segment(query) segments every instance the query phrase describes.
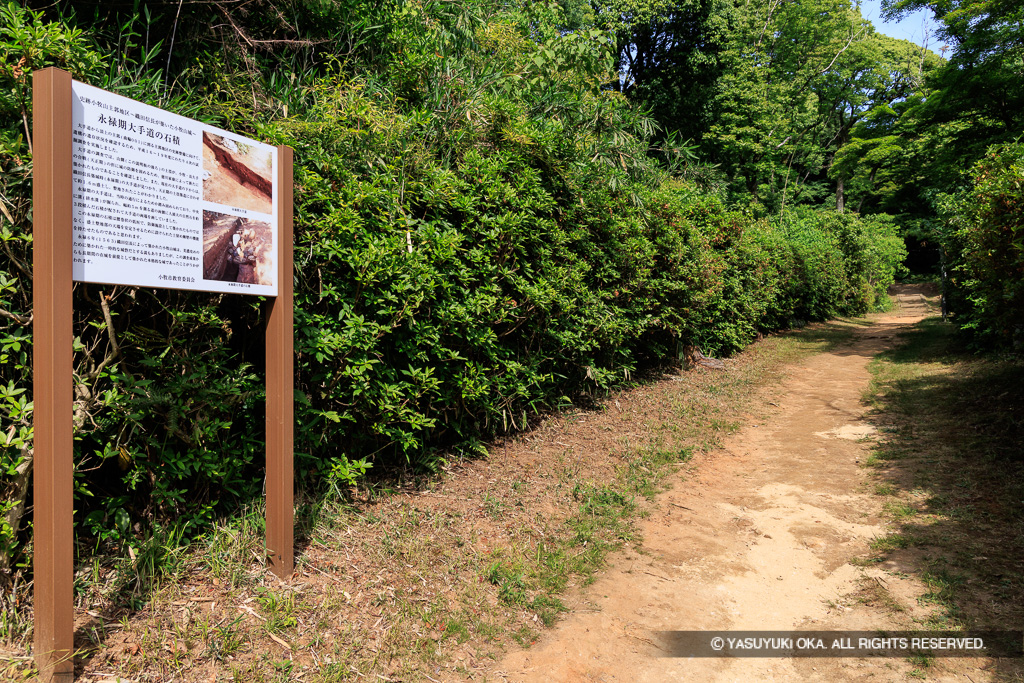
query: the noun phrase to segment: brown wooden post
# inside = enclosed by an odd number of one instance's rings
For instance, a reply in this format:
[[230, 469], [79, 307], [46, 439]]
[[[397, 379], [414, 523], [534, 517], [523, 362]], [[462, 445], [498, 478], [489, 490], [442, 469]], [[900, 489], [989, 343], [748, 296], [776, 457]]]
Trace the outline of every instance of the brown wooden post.
[[42, 681], [73, 681], [73, 561], [72, 278], [72, 80], [70, 74], [52, 67], [33, 73], [33, 264], [34, 515], [33, 520], [34, 625], [35, 657]]
[[293, 361], [293, 229], [292, 222], [293, 152], [288, 146], [278, 146], [278, 153], [278, 296], [272, 301], [266, 334], [266, 442], [267, 453], [266, 544], [268, 559], [275, 574], [283, 579], [292, 575], [294, 564], [294, 522], [293, 517], [294, 477], [293, 454], [293, 410], [294, 388]]

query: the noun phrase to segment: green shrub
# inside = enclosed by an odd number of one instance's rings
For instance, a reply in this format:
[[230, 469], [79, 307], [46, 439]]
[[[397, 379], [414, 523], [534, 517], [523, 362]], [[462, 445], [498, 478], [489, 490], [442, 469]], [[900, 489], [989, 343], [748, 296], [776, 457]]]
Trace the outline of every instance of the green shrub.
[[946, 221], [944, 247], [951, 274], [950, 302], [955, 321], [979, 343], [1020, 350], [1024, 343], [1024, 203], [1024, 144], [1019, 143], [991, 149], [972, 169], [972, 186], [962, 192], [943, 198], [942, 208]]

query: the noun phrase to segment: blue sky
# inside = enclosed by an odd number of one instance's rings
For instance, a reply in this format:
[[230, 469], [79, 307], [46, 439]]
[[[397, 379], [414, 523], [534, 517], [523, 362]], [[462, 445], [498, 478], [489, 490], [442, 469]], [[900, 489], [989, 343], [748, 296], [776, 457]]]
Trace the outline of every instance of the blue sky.
[[900, 22], [884, 23], [881, 18], [881, 0], [861, 0], [861, 14], [873, 24], [877, 31], [892, 37], [906, 39], [920, 45], [925, 38], [925, 28], [929, 28], [928, 45], [932, 51], [938, 52], [938, 44], [935, 34], [935, 23], [931, 11], [920, 11], [905, 17]]

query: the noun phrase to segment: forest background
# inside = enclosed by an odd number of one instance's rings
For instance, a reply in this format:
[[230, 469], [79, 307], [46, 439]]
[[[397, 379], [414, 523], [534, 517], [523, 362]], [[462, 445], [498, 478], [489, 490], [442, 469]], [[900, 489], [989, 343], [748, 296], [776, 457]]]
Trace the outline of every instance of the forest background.
[[[888, 15], [929, 8], [938, 22], [939, 52], [879, 34], [847, 0], [623, 0], [616, 2], [249, 0], [135, 2], [12, 2], [0, 8], [0, 563], [5, 611], [25, 608], [21, 587], [31, 579], [32, 378], [31, 373], [31, 72], [50, 65], [68, 70], [78, 80], [295, 151], [296, 457], [300, 507], [338, 496], [366, 477], [437, 469], [446, 459], [481, 452], [488, 438], [527, 428], [535, 417], [633, 380], [643, 370], [679, 362], [685, 353], [729, 354], [766, 332], [877, 308], [904, 262], [919, 273], [942, 274], [951, 317], [976, 344], [1018, 353], [1024, 341], [1024, 146], [1024, 8], [1012, 0], [890, 1]], [[141, 562], [204, 534], [215, 521], [261, 499], [263, 471], [263, 306], [258, 298], [77, 283], [75, 290], [75, 525], [79, 560], [102, 556]]]

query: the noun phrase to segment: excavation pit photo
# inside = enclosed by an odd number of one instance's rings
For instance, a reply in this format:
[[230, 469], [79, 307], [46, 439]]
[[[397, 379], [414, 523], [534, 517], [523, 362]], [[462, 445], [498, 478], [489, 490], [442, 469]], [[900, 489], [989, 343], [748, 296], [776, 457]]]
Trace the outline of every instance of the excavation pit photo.
[[273, 286], [273, 237], [272, 228], [267, 222], [204, 210], [203, 217], [203, 279]]
[[203, 136], [203, 200], [265, 214], [271, 214], [273, 210], [273, 160], [271, 150], [256, 146], [204, 131]]

